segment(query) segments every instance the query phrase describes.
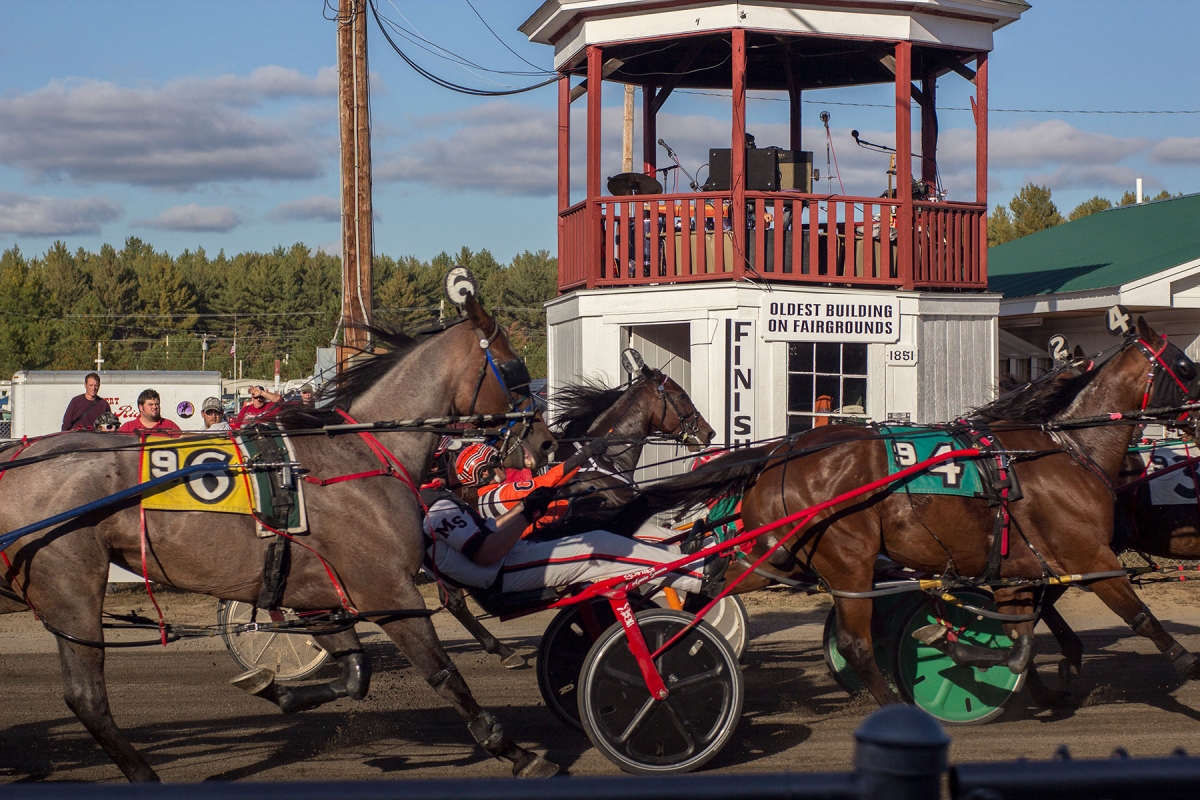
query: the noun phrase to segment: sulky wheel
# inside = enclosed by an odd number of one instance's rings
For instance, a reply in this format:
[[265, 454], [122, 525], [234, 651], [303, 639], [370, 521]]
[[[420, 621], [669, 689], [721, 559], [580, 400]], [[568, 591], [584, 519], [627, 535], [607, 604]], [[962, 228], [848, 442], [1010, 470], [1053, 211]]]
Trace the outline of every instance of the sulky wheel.
[[[895, 646], [898, 686], [901, 696], [947, 724], [982, 724], [1001, 714], [1005, 703], [1022, 689], [1026, 673], [1015, 675], [1004, 664], [983, 669], [958, 665], [947, 655], [914, 639], [912, 633], [920, 628], [943, 620], [958, 628], [967, 627], [960, 635], [962, 641], [982, 647], [1008, 649], [1014, 644], [1004, 633], [1001, 622], [976, 615], [955, 606], [927, 601], [912, 612], [899, 630]], [[965, 589], [952, 592], [961, 601], [983, 608], [995, 610], [991, 595], [981, 590]]]
[[[250, 622], [254, 606], [240, 601], [221, 601], [218, 608], [218, 624], [221, 629], [221, 637], [232, 658], [245, 670], [267, 668], [275, 671], [277, 681], [299, 681], [311, 676], [329, 661], [329, 654], [316, 643], [310, 634], [268, 631], [232, 632], [233, 626]], [[269, 612], [259, 609], [257, 619], [263, 622], [278, 621], [296, 618], [296, 613], [287, 608]]]
[[[652, 699], [637, 664], [628, 647], [624, 628], [614, 625], [596, 642], [584, 663], [579, 683], [579, 711], [586, 733], [595, 747], [625, 772], [647, 775], [679, 774], [695, 770], [721, 751], [734, 732], [740, 719], [744, 693], [742, 674], [733, 650], [722, 635], [705, 622], [700, 622], [655, 661], [670, 694], [663, 702]], [[635, 615], [650, 652], [654, 652], [694, 619], [691, 615], [670, 609], [650, 609]]]
[[[893, 637], [896, 629], [917, 606], [921, 605], [922, 599], [910, 593], [885, 595], [875, 599], [872, 616], [872, 640], [876, 663], [889, 684], [895, 688], [894, 644]], [[825, 623], [823, 634], [823, 652], [827, 669], [839, 687], [851, 695], [865, 690], [863, 684], [838, 650], [836, 610], [831, 607]]]
[[[749, 636], [749, 622], [748, 613], [743, 602], [736, 596], [728, 595], [721, 598], [715, 606], [704, 616], [704, 621], [711, 625], [726, 638], [740, 662], [744, 655]], [[688, 595], [684, 603], [684, 611], [698, 611], [711, 600], [703, 595]], [[661, 604], [658, 595], [655, 602]]]
[[546, 704], [559, 719], [570, 727], [581, 729], [576, 691], [581, 669], [593, 644], [602, 633], [616, 622], [609, 603], [601, 598], [585, 604], [581, 603], [565, 607], [550, 622], [539, 644], [536, 666], [536, 673], [539, 689]]

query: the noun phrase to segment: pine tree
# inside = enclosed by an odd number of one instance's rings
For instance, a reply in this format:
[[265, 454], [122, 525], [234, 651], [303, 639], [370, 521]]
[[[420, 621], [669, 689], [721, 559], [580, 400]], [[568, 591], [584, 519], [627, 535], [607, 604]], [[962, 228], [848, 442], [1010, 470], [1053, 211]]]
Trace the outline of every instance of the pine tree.
[[1051, 191], [1048, 187], [1035, 185], [1031, 183], [1024, 186], [1008, 205], [1011, 212], [1014, 238], [1020, 238], [1062, 224], [1064, 220], [1051, 198]]
[[1011, 218], [1005, 206], [997, 205], [994, 210], [989, 216], [987, 222], [988, 246], [991, 247], [1003, 244], [1016, 238], [1014, 232]]
[[1069, 213], [1068, 221], [1074, 221], [1095, 213], [1110, 209], [1114, 206], [1111, 201], [1097, 195], [1088, 200], [1081, 203]]

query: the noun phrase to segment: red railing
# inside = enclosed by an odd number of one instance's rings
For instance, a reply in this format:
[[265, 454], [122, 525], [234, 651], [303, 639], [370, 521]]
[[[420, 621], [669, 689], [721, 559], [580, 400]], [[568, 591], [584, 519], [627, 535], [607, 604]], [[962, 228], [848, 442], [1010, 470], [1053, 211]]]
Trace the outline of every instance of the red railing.
[[983, 221], [987, 209], [977, 204], [947, 203], [913, 203], [911, 264], [901, 263], [900, 202], [881, 198], [747, 192], [745, 247], [737, 247], [729, 193], [696, 193], [606, 198], [574, 205], [559, 215], [563, 231], [558, 282], [561, 292], [582, 286], [618, 286], [724, 280], [755, 274], [772, 281], [871, 286], [971, 289], [985, 289]]

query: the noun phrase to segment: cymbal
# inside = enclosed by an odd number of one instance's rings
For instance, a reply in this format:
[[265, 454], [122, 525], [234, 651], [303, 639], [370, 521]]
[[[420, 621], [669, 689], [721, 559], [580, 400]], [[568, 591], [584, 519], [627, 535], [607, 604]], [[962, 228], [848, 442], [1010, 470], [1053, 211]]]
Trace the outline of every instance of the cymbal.
[[664, 191], [661, 183], [654, 178], [643, 173], [628, 172], [618, 174], [608, 178], [607, 187], [610, 193], [615, 196], [646, 194], [660, 194]]

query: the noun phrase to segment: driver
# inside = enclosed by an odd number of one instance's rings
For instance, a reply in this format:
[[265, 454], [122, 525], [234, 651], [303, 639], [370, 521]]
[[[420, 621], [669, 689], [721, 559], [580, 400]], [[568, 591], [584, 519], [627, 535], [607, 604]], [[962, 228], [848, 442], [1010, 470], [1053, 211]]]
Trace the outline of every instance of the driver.
[[[541, 486], [531, 490], [498, 519], [487, 520], [455, 495], [440, 489], [422, 490], [422, 498], [428, 508], [424, 521], [426, 551], [435, 572], [463, 586], [489, 589], [505, 593], [592, 582], [675, 561], [681, 556], [678, 548], [653, 544], [598, 530], [537, 543], [521, 536], [543, 516], [553, 501], [555, 487]], [[666, 585], [688, 593], [704, 592], [706, 583], [704, 565], [696, 562], [669, 573], [649, 586]], [[581, 454], [586, 459], [606, 445], [601, 440], [584, 448]], [[567, 476], [574, 472], [575, 465], [564, 461]]]

